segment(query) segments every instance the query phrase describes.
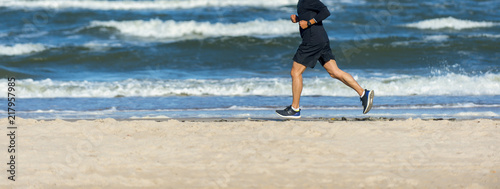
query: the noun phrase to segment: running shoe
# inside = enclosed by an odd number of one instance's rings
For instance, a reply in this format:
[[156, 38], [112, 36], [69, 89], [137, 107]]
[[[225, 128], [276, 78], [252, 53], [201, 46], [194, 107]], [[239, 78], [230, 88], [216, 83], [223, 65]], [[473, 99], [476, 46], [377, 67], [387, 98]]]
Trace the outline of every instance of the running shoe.
[[291, 105], [287, 107], [283, 110], [276, 110], [276, 113], [280, 116], [285, 118], [289, 118], [296, 119], [301, 118], [300, 112], [300, 108], [299, 111], [295, 111], [293, 110]]
[[363, 114], [367, 114], [371, 109], [373, 104], [374, 92], [373, 90], [369, 90], [365, 89], [365, 93], [363, 97], [360, 98], [361, 102], [362, 102], [363, 110]]

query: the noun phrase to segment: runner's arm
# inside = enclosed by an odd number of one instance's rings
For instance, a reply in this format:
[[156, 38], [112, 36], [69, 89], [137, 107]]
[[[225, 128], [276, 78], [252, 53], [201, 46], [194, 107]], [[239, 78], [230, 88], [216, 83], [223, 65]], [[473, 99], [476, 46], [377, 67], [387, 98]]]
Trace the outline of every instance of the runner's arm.
[[325, 19], [331, 15], [331, 14], [327, 7], [323, 5], [323, 6], [319, 11], [317, 15], [312, 19], [314, 22], [314, 23], [311, 21], [312, 24], [316, 23], [321, 22]]
[[319, 0], [313, 0], [309, 6], [308, 8], [313, 11], [317, 13], [313, 18], [313, 19], [310, 20], [311, 24], [315, 24], [316, 23], [321, 22], [325, 19], [331, 15], [331, 14], [327, 7]]

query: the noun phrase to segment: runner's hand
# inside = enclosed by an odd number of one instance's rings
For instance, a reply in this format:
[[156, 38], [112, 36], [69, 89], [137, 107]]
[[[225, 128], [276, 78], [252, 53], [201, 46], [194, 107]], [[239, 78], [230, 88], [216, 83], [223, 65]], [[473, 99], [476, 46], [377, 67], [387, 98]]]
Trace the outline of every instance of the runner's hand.
[[290, 17], [292, 22], [295, 23], [297, 23], [297, 15], [293, 14], [294, 15], [290, 15], [292, 16]]
[[299, 23], [300, 27], [303, 29], [309, 28], [308, 27], [307, 21], [303, 20], [302, 19]]

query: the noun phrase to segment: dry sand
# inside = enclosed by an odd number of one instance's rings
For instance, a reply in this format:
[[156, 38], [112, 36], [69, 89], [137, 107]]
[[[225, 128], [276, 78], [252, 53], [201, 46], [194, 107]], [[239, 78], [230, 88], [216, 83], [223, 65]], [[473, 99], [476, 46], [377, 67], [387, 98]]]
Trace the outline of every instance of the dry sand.
[[176, 120], [127, 120], [119, 121], [111, 119], [97, 120], [61, 121], [17, 120], [16, 141], [16, 182], [8, 180], [8, 152], [7, 119], [2, 119], [0, 144], [3, 148], [0, 153], [2, 175], [0, 188], [500, 188], [500, 120], [425, 121], [419, 120], [375, 121], [249, 121], [241, 120], [233, 122], [184, 122]]

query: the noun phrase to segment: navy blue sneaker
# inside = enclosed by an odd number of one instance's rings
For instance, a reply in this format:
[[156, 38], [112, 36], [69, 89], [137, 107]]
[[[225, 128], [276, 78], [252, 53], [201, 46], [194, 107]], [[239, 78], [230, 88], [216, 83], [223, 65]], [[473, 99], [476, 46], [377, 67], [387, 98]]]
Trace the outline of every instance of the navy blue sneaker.
[[295, 111], [293, 110], [291, 105], [289, 106], [283, 110], [276, 110], [276, 113], [280, 116], [285, 118], [289, 118], [296, 119], [301, 118], [300, 112], [300, 108], [299, 111]]
[[365, 93], [363, 97], [360, 98], [361, 102], [362, 102], [363, 110], [363, 114], [367, 114], [371, 109], [373, 104], [374, 95], [374, 91], [373, 90], [369, 90], [365, 89]]

